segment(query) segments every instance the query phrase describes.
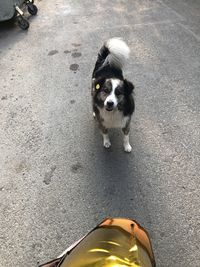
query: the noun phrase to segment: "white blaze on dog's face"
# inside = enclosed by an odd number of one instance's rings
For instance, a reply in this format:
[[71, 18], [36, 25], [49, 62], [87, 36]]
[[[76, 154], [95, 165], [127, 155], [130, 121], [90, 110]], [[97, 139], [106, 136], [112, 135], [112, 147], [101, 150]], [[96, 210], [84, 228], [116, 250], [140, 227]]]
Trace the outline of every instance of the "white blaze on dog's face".
[[111, 91], [107, 97], [106, 98], [104, 102], [104, 108], [105, 106], [106, 110], [111, 111], [117, 107], [119, 100], [117, 96], [116, 97], [116, 92], [115, 92], [117, 87], [120, 85], [121, 81], [118, 79], [110, 79], [111, 85]]

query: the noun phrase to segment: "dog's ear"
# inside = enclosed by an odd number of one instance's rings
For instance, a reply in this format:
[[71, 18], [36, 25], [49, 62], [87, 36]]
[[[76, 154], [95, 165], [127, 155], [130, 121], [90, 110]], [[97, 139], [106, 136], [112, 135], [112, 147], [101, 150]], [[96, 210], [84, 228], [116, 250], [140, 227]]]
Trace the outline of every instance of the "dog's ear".
[[125, 91], [129, 96], [133, 91], [134, 89], [134, 85], [129, 81], [125, 79], [124, 81], [124, 85]]

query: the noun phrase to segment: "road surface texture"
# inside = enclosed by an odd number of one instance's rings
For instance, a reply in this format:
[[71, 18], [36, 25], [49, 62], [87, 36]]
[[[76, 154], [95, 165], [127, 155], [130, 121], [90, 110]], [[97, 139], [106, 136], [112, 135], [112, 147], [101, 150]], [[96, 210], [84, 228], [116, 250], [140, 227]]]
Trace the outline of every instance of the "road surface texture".
[[[36, 17], [29, 18], [30, 28], [26, 33], [10, 23], [1, 25], [0, 36], [0, 200], [0, 266], [5, 267], [30, 267], [51, 259], [87, 232], [106, 216], [124, 216], [136, 219], [149, 231], [152, 241], [158, 267], [200, 267], [200, 261], [200, 121], [200, 2], [196, 0], [115, 0], [76, 1], [70, 0], [44, 1], [36, 1], [39, 11]], [[121, 132], [116, 130], [111, 132], [112, 148], [108, 151], [102, 147], [102, 139], [91, 114], [90, 83], [91, 75], [98, 51], [104, 41], [113, 36], [121, 36], [126, 40], [132, 51], [130, 59], [125, 69], [125, 76], [135, 84], [136, 111], [132, 122], [131, 139], [133, 150], [131, 154], [123, 153]]]

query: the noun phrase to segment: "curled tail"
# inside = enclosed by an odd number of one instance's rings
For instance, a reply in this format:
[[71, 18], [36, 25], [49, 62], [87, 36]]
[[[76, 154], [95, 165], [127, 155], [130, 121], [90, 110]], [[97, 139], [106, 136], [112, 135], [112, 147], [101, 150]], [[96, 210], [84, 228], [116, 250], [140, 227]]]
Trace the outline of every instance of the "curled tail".
[[129, 57], [130, 50], [126, 43], [123, 40], [119, 38], [111, 38], [113, 39], [109, 39], [105, 44], [105, 48], [106, 46], [109, 51], [108, 60], [109, 64], [116, 67], [122, 69], [126, 61]]
[[120, 38], [115, 38], [117, 37], [113, 38], [112, 38], [105, 42], [98, 54], [98, 58], [96, 63], [95, 70], [97, 70], [102, 67], [103, 67], [108, 64], [110, 64], [109, 65], [121, 70], [123, 67], [126, 61], [129, 57], [130, 50], [126, 43]]

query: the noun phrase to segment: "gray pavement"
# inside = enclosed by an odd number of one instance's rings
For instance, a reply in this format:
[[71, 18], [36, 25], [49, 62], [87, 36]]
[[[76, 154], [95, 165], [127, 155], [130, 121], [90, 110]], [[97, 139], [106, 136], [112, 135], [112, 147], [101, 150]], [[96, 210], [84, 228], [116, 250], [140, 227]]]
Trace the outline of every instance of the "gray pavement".
[[[200, 188], [199, 184], [200, 162], [200, 22], [200, 2], [196, 0], [154, 0], [116, 1], [102, 0], [88, 1], [58, 0], [56, 1], [36, 1], [39, 9], [38, 16], [29, 19], [31, 23], [29, 31], [25, 32], [10, 24], [1, 24], [0, 35], [0, 200], [0, 267], [21, 267], [34, 266], [55, 256], [87, 232], [106, 216], [124, 216], [136, 219], [150, 232], [158, 267], [200, 267]], [[134, 151], [130, 154], [125, 154], [122, 149], [121, 132], [112, 130], [112, 148], [109, 152], [103, 149], [101, 137], [91, 115], [90, 96], [90, 80], [97, 53], [103, 41], [114, 36], [121, 36], [126, 40], [132, 51], [131, 58], [125, 69], [126, 77], [135, 83], [136, 112], [132, 123], [131, 142]]]

